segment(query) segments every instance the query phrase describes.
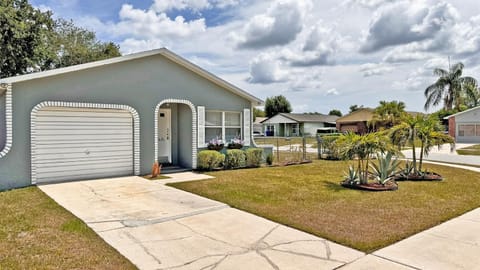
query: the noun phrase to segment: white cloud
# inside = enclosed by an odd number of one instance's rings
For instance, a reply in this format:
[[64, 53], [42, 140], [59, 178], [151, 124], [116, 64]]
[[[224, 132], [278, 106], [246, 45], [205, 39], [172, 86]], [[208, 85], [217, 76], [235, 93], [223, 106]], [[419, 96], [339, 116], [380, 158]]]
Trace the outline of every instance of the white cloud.
[[155, 0], [151, 7], [152, 10], [156, 12], [163, 12], [168, 11], [174, 9], [180, 10], [190, 8], [188, 9], [197, 10], [203, 9], [209, 7], [209, 2], [206, 0]]
[[251, 18], [240, 33], [232, 33], [233, 37], [237, 40], [238, 47], [241, 48], [258, 49], [278, 45], [284, 45], [292, 42], [303, 29], [303, 20], [308, 10], [311, 8], [312, 4], [310, 0], [277, 0], [269, 7], [266, 13], [257, 15]]
[[247, 80], [251, 83], [256, 83], [265, 84], [279, 82], [283, 82], [287, 80], [287, 72], [281, 68], [281, 64], [279, 60], [277, 60], [275, 55], [266, 53], [260, 55], [253, 59], [250, 63], [250, 75], [251, 77]]
[[385, 64], [379, 63], [367, 63], [360, 66], [360, 70], [363, 74], [364, 77], [377, 76], [383, 75], [392, 71], [393, 71], [394, 68]]
[[432, 39], [434, 39], [439, 32], [454, 25], [458, 17], [457, 11], [448, 3], [442, 2], [433, 5], [428, 5], [422, 1], [402, 1], [397, 3], [380, 8], [374, 15], [369, 28], [368, 33], [361, 48], [361, 52], [370, 53], [391, 46], [406, 44]]
[[347, 0], [343, 2], [344, 7], [345, 6], [350, 6], [354, 5], [366, 8], [372, 9], [379, 8], [377, 7], [396, 1], [394, 0]]
[[338, 90], [336, 88], [332, 88], [330, 89], [325, 92], [325, 96], [339, 95], [340, 94]]
[[136, 9], [132, 6], [128, 4], [122, 6], [119, 15], [121, 21], [114, 26], [115, 34], [123, 36], [128, 35], [138, 38], [139, 37], [145, 38], [156, 37], [186, 37], [196, 33], [204, 32], [206, 28], [205, 21], [203, 18], [186, 22], [182, 16], [178, 16], [173, 20], [168, 17], [165, 13], [157, 13], [152, 10], [143, 11], [145, 10]]

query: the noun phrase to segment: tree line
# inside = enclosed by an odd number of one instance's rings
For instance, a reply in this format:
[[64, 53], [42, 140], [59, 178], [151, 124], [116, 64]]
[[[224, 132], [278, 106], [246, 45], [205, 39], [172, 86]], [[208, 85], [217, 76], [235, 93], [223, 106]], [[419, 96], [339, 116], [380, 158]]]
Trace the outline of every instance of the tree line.
[[85, 63], [120, 56], [120, 49], [118, 45], [112, 42], [103, 42], [98, 40], [94, 32], [75, 25], [73, 21], [60, 18], [54, 20], [52, 11], [43, 11], [34, 7], [26, 0], [1, 0], [0, 5], [0, 78], [15, 76], [33, 72], [41, 71]]

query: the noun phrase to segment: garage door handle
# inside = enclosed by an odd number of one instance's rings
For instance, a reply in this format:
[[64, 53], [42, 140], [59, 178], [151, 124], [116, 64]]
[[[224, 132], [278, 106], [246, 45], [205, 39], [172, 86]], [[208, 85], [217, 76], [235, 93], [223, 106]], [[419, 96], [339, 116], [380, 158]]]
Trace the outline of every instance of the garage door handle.
[[90, 153], [90, 152], [87, 148], [87, 151], [86, 149], [84, 153], [87, 155], [91, 154]]

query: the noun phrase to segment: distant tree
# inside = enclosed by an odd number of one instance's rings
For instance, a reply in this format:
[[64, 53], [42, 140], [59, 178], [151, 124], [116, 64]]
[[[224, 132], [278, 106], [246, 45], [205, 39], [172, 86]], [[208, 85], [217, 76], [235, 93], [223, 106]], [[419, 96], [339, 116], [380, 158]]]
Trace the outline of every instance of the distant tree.
[[48, 68], [50, 65], [50, 60], [54, 54], [48, 49], [53, 32], [54, 23], [51, 12], [43, 12], [32, 7], [27, 0], [2, 0], [0, 3], [0, 78], [14, 76]]
[[271, 117], [279, 113], [290, 113], [292, 110], [290, 103], [283, 95], [278, 95], [280, 96], [275, 96], [267, 98], [265, 102], [265, 109], [266, 117]]
[[55, 33], [54, 40], [52, 44], [52, 50], [55, 51], [57, 56], [53, 63], [53, 67], [56, 68], [80, 64], [120, 56], [119, 46], [111, 42], [102, 42], [97, 39], [95, 33], [86, 29], [77, 26], [70, 20], [58, 19], [55, 23]]
[[351, 105], [349, 108], [349, 113], [351, 113], [364, 107], [363, 105], [358, 106], [357, 104], [353, 104], [355, 105]]
[[94, 32], [75, 26], [73, 22], [62, 19], [52, 20], [52, 12], [43, 12], [31, 6], [27, 0], [1, 0], [0, 5], [0, 78], [9, 77], [33, 72], [74, 65], [113, 57], [120, 56], [119, 46], [111, 42], [102, 42], [97, 40]]
[[375, 108], [373, 117], [370, 124], [375, 126], [379, 124], [388, 128], [392, 127], [400, 123], [402, 118], [406, 115], [405, 108], [405, 103], [400, 101], [389, 101], [391, 102], [384, 101], [380, 101], [378, 106]]
[[255, 121], [257, 117], [265, 117], [265, 113], [264, 111], [260, 109], [254, 108], [253, 117], [254, 118], [253, 121]]
[[340, 110], [336, 109], [332, 109], [328, 114], [329, 115], [333, 115], [341, 117], [342, 116], [342, 112]]
[[462, 103], [461, 95], [466, 84], [472, 84], [477, 85], [476, 79], [467, 76], [463, 77], [462, 76], [464, 65], [460, 62], [451, 67], [448, 71], [440, 68], [435, 68], [433, 74], [439, 77], [436, 82], [426, 88], [424, 92], [426, 99], [424, 109], [427, 110], [432, 106], [437, 106], [443, 99], [443, 105], [446, 110], [450, 110], [455, 107], [458, 108]]

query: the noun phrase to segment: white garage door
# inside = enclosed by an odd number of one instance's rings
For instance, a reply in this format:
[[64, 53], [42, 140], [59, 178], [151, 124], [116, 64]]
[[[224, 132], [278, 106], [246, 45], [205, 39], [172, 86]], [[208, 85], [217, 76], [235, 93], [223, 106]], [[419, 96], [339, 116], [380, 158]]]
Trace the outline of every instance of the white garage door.
[[133, 175], [133, 119], [130, 112], [122, 110], [48, 107], [38, 111], [34, 127], [32, 139], [32, 153], [35, 157], [31, 165], [35, 167], [37, 183], [99, 178], [106, 177], [129, 175]]

